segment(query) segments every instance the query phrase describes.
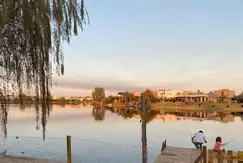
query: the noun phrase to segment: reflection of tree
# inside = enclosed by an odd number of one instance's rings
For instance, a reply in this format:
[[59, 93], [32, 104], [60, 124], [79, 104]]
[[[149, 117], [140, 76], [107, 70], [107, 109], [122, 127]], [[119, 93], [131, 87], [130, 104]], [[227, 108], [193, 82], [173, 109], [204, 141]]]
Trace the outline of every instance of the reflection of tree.
[[147, 111], [146, 122], [147, 123], [148, 123], [152, 121], [159, 113], [159, 111], [151, 110], [148, 112]]
[[[139, 109], [131, 108], [118, 108], [120, 109], [116, 108], [112, 109], [113, 108], [109, 108], [110, 111], [114, 113], [115, 112], [120, 116], [121, 116], [125, 119], [130, 119], [136, 116], [137, 115], [139, 115], [141, 118], [142, 113]], [[148, 123], [152, 121], [156, 116], [157, 115], [159, 114], [159, 111], [151, 110], [147, 112], [146, 121], [146, 123]]]
[[96, 121], [103, 121], [105, 117], [105, 109], [103, 107], [97, 106], [93, 106], [92, 115]]
[[8, 107], [9, 105], [7, 103], [7, 99], [3, 98], [3, 95], [2, 97], [0, 93], [0, 102], [1, 108], [0, 106], [1, 110], [0, 108], [0, 114], [1, 118], [0, 116], [1, 119], [0, 119], [2, 130], [4, 134], [5, 139], [7, 136], [7, 130], [8, 114]]
[[[51, 105], [43, 104], [39, 105], [41, 104], [36, 103], [35, 105], [36, 119], [36, 130], [40, 130], [40, 122], [42, 126], [42, 132], [43, 140], [45, 140], [46, 128], [47, 122], [47, 118], [49, 117], [51, 109]], [[5, 104], [1, 104], [5, 101], [3, 99], [0, 104], [1, 105], [0, 114], [0, 119], [2, 130], [4, 134], [5, 137], [7, 137], [7, 131], [8, 113], [9, 107], [11, 107], [11, 105]], [[25, 104], [21, 104], [20, 106], [19, 104], [19, 109], [24, 109], [26, 108]]]
[[37, 103], [35, 107], [36, 115], [36, 130], [38, 130], [39, 132], [40, 128], [40, 123], [39, 125], [40, 121], [40, 115], [39, 111], [40, 113], [39, 109], [39, 105]]
[[137, 114], [137, 111], [134, 109], [120, 108], [122, 109], [118, 109], [117, 111], [118, 115], [122, 116], [124, 119], [129, 119], [135, 117], [133, 116]]

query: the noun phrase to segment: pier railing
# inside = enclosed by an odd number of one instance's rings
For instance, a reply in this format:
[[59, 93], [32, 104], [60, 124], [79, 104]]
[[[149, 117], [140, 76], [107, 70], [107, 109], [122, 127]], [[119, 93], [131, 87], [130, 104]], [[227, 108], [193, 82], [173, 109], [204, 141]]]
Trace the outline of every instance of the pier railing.
[[196, 163], [202, 163], [200, 162], [204, 163], [207, 163], [207, 147], [205, 146], [203, 146], [202, 152], [200, 156], [193, 162]]
[[212, 150], [208, 150], [208, 163], [221, 163], [225, 162], [232, 163], [238, 162], [236, 163], [243, 163], [243, 152], [241, 151], [235, 152], [231, 150], [225, 151], [227, 150], [221, 150], [217, 152], [216, 152]]

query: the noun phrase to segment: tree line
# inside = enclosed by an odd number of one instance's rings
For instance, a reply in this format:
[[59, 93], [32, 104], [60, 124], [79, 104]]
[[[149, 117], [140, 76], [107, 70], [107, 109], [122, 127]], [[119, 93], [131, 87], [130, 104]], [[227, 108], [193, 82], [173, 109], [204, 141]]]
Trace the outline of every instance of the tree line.
[[[92, 92], [92, 96], [94, 103], [102, 104], [100, 103], [108, 104], [112, 103], [116, 101], [118, 102], [128, 104], [126, 103], [140, 102], [141, 98], [136, 96], [131, 92], [129, 92], [127, 91], [120, 95], [122, 96], [118, 97], [120, 96], [113, 96], [111, 95], [106, 97], [105, 93], [105, 89], [102, 87], [96, 87]], [[155, 103], [160, 101], [160, 99], [156, 97], [150, 89], [146, 89], [143, 93], [145, 94], [145, 101], [150, 101], [151, 103]]]

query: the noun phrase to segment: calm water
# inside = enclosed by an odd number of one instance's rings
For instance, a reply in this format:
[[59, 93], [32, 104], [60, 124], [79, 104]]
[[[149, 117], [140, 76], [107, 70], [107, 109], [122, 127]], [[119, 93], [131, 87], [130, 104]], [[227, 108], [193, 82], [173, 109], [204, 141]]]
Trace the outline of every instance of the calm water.
[[[8, 117], [7, 129], [8, 131], [8, 139], [4, 141], [4, 149], [8, 148], [7, 153], [21, 155], [49, 158], [65, 158], [66, 142], [65, 137], [71, 134], [73, 149], [74, 161], [82, 160], [85, 162], [141, 162], [141, 129], [140, 116], [135, 113], [105, 109], [94, 109], [90, 106], [82, 107], [62, 106], [53, 106], [51, 114], [47, 121], [46, 134], [46, 140], [43, 144], [42, 136], [43, 132], [40, 116], [40, 122], [36, 123], [36, 113], [34, 108], [28, 108], [20, 110], [18, 106], [11, 106]], [[243, 127], [242, 117], [230, 115], [219, 117], [197, 118], [199, 117], [186, 117], [182, 115], [166, 114], [163, 115], [159, 114], [154, 114], [149, 116], [149, 121], [147, 124], [147, 135], [149, 151], [149, 157], [150, 163], [158, 155], [160, 150], [162, 141], [166, 139], [168, 145], [184, 147], [194, 147], [190, 141], [190, 132], [194, 133], [199, 129], [204, 130], [208, 140], [207, 147], [212, 148], [216, 137], [220, 135], [225, 143], [235, 138], [237, 139], [229, 144], [225, 149], [243, 150], [243, 138], [242, 125]], [[14, 138], [19, 135], [18, 139]], [[34, 137], [30, 139], [27, 137]]]

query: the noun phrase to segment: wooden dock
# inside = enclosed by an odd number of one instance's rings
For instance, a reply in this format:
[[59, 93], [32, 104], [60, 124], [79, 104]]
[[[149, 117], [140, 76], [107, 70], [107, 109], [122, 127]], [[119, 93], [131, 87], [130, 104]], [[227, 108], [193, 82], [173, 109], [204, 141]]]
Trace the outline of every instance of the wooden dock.
[[207, 159], [207, 151], [206, 147], [203, 147], [203, 150], [198, 149], [194, 149], [184, 148], [166, 146], [166, 142], [167, 141], [163, 142], [161, 153], [154, 162], [155, 163], [197, 163], [203, 161], [203, 163], [206, 163]]
[[157, 158], [154, 163], [194, 163], [201, 154], [201, 150], [195, 149], [190, 149], [174, 147], [166, 147]]

